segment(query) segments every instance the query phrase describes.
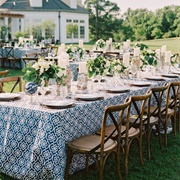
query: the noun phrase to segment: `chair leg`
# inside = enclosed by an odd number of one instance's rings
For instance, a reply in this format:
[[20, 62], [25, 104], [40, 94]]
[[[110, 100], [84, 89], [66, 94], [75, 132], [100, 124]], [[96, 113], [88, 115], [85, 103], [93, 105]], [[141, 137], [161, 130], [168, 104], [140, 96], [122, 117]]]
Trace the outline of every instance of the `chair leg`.
[[151, 132], [152, 128], [148, 127], [147, 128], [146, 137], [147, 145], [148, 159], [149, 161], [151, 158], [150, 148], [150, 144]]
[[[180, 132], [180, 115], [179, 116], [177, 119], [178, 120], [178, 132]], [[179, 111], [180, 112], [180, 110]], [[180, 114], [180, 113], [179, 114]]]
[[165, 133], [164, 134], [165, 138], [164, 136], [165, 140], [165, 146], [167, 146], [167, 130], [168, 124], [168, 120], [165, 120], [164, 131]]
[[175, 114], [171, 119], [172, 124], [173, 122], [172, 126], [173, 124], [173, 130], [175, 137], [176, 135], [176, 112]]
[[117, 160], [117, 169], [119, 180], [122, 180], [122, 178], [120, 170], [120, 151], [121, 147], [119, 146], [118, 145], [117, 154], [116, 152]]
[[142, 135], [139, 139], [139, 152], [140, 160], [140, 164], [143, 165], [142, 152]]
[[156, 130], [158, 134], [158, 139], [160, 148], [162, 151], [162, 144], [160, 130], [160, 124], [159, 122], [157, 126], [156, 124]]
[[68, 147], [67, 158], [66, 165], [65, 176], [65, 180], [68, 180], [69, 178], [69, 170], [72, 157], [72, 154], [70, 149]]
[[128, 159], [129, 149], [129, 145], [125, 145], [124, 148], [124, 164], [125, 172], [125, 176], [129, 175], [128, 174]]

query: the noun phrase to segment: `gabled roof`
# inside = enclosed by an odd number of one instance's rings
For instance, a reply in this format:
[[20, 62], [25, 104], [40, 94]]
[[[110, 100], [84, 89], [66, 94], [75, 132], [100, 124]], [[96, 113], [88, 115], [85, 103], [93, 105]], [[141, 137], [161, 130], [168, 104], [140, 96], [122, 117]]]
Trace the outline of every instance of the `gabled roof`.
[[[43, 0], [43, 4], [42, 7], [31, 7], [30, 4], [29, 0], [8, 0], [0, 6], [0, 8], [3, 8], [8, 9], [12, 11], [46, 11], [57, 12], [61, 11], [66, 12], [70, 12], [83, 13], [88, 14], [88, 11], [83, 8], [79, 6], [77, 6], [77, 9], [73, 9], [66, 5], [66, 4], [59, 0], [48, 0], [48, 2], [45, 0]], [[14, 6], [14, 2], [16, 2], [15, 4]]]

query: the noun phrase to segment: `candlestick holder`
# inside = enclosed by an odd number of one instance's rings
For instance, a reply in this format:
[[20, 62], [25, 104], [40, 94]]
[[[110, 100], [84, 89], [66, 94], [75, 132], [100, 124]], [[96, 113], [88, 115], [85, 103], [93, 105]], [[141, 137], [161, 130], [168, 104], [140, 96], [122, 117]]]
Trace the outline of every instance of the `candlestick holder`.
[[69, 66], [67, 66], [66, 70], [66, 74], [67, 78], [66, 79], [67, 93], [70, 94], [71, 92], [71, 82], [73, 78], [73, 73]]
[[131, 64], [131, 71], [133, 78], [136, 78], [137, 76], [137, 72], [141, 71], [140, 66], [141, 68], [141, 61], [139, 57], [140, 56], [136, 56], [132, 59]]
[[160, 63], [162, 64], [160, 64], [162, 71], [164, 69], [165, 63], [165, 53], [164, 52], [160, 54]]
[[88, 79], [86, 74], [84, 73], [78, 73], [77, 84], [77, 89], [76, 93], [79, 94], [83, 94], [87, 93], [87, 85]]

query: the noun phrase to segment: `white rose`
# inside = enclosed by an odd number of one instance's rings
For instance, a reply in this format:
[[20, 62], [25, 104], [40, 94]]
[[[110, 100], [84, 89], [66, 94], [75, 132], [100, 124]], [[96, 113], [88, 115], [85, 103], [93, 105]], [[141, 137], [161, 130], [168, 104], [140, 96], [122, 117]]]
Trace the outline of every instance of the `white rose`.
[[62, 77], [63, 75], [63, 71], [61, 71], [63, 70], [59, 71], [57, 75], [58, 77]]
[[121, 66], [119, 64], [117, 67], [118, 72], [119, 71], [121, 70]]
[[41, 67], [40, 70], [40, 74], [38, 75], [40, 75], [44, 72], [44, 68]]
[[36, 70], [40, 69], [39, 68], [39, 67], [38, 63], [35, 63], [31, 66]]
[[110, 66], [110, 62], [108, 61], [106, 61], [106, 66], [109, 67]]

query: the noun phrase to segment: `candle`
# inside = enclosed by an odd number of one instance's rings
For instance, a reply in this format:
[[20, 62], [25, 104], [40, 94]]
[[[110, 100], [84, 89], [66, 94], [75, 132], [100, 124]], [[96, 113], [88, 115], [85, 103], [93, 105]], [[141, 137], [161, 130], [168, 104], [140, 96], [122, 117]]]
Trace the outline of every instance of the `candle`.
[[61, 52], [65, 52], [65, 44], [61, 44]]
[[139, 56], [140, 52], [140, 48], [136, 47], [138, 48], [134, 48], [134, 55], [135, 57]]
[[109, 40], [106, 40], [106, 46], [109, 46], [110, 43]]
[[166, 51], [166, 45], [165, 45], [161, 47], [161, 53], [165, 53]]
[[57, 54], [58, 56], [61, 55], [62, 51], [62, 47], [60, 45], [58, 48], [58, 53]]
[[22, 43], [23, 41], [23, 37], [19, 37], [18, 41], [19, 39], [19, 43]]
[[59, 59], [61, 60], [58, 60], [58, 64], [61, 68], [65, 68], [66, 70], [67, 62], [66, 60]]
[[130, 48], [130, 40], [128, 39], [126, 40], [127, 44], [127, 47]]
[[29, 40], [32, 41], [33, 41], [33, 35], [30, 35], [30, 36]]
[[127, 68], [129, 65], [130, 57], [130, 53], [126, 53], [124, 54], [123, 55], [123, 63]]
[[79, 40], [79, 47], [82, 48], [83, 48], [83, 40]]
[[79, 73], [85, 73], [86, 75], [86, 62], [80, 62], [79, 65]]
[[112, 44], [112, 38], [109, 38], [109, 43]]
[[123, 46], [126, 50], [128, 44], [126, 43], [128, 42], [124, 42], [123, 45]]
[[66, 61], [66, 66], [69, 66], [69, 54], [67, 53], [63, 54], [65, 55], [65, 58], [64, 58]]
[[158, 57], [159, 60], [160, 58], [160, 49], [156, 49], [155, 51], [156, 53], [157, 58]]
[[165, 62], [168, 62], [169, 64], [171, 56], [171, 51], [167, 51], [166, 53], [165, 51]]

